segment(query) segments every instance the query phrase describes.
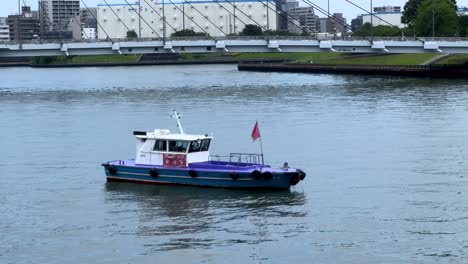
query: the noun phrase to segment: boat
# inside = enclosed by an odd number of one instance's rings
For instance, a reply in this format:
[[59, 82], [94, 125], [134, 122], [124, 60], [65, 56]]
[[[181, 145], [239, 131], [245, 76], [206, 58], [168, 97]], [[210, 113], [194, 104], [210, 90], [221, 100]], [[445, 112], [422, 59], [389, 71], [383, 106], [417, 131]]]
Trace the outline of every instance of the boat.
[[306, 173], [299, 169], [291, 168], [286, 161], [281, 167], [275, 168], [265, 164], [263, 154], [251, 153], [231, 153], [225, 156], [217, 155], [210, 155], [210, 147], [213, 137], [207, 134], [199, 135], [188, 134], [184, 133], [181, 123], [181, 115], [175, 110], [170, 113], [177, 121], [177, 125], [180, 131], [179, 133], [172, 133], [168, 130], [155, 130], [150, 132], [138, 131], [132, 132], [136, 139], [136, 159], [115, 160], [109, 161], [102, 164], [105, 170], [106, 177], [109, 182], [117, 181], [156, 184], [191, 185], [209, 187], [244, 189], [288, 189], [305, 179]]

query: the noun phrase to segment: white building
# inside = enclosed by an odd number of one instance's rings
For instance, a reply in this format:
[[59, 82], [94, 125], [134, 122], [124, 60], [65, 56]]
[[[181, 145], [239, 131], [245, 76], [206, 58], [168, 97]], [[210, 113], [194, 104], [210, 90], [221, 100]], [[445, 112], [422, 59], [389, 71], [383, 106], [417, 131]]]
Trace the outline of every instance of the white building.
[[0, 17], [0, 42], [5, 41], [9, 41], [9, 26], [7, 22], [7, 18], [5, 17]]
[[457, 14], [460, 16], [464, 16], [468, 15], [468, 7], [459, 7], [457, 10]]
[[82, 31], [82, 39], [90, 40], [92, 39], [96, 39], [97, 37], [96, 28], [83, 28]]
[[[139, 37], [148, 38], [170, 37], [171, 34], [177, 31], [188, 29], [198, 32], [205, 32], [212, 36], [223, 36], [241, 32], [247, 23], [260, 26], [264, 29], [276, 30], [277, 20], [276, 22], [277, 14], [272, 10], [277, 10], [274, 1], [270, 0], [241, 0], [236, 1], [235, 8], [232, 0], [197, 0], [188, 2], [173, 0], [165, 0], [164, 4], [156, 0], [142, 0], [131, 5], [125, 3], [121, 4], [100, 4], [97, 11], [98, 22], [104, 29], [98, 28], [98, 39], [115, 38], [125, 38], [129, 30], [135, 31]], [[163, 15], [166, 23], [163, 22]]]
[[363, 14], [362, 16], [363, 24], [368, 23], [372, 24], [374, 26], [392, 26], [390, 25], [396, 26], [400, 28], [404, 28], [404, 24], [401, 21], [402, 13], [400, 7], [394, 6], [385, 6], [381, 7], [374, 7], [374, 15], [371, 20], [371, 14]]

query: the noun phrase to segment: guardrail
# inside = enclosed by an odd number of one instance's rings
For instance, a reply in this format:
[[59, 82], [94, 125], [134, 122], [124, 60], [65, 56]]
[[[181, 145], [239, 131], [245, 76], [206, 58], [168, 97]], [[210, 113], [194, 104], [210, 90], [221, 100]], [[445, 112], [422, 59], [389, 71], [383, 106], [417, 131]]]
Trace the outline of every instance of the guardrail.
[[[169, 37], [165, 39], [166, 42], [171, 41], [185, 41], [208, 40], [212, 41], [214, 40], [218, 41], [229, 40], [318, 40], [322, 41], [335, 40], [360, 41], [372, 39], [372, 41], [420, 41], [424, 42], [429, 41], [468, 41], [468, 37], [407, 37], [369, 37], [343, 36], [339, 37], [335, 36], [328, 37], [300, 36], [280, 36], [271, 35], [267, 36], [216, 36], [212, 37], [208, 36], [178, 37]], [[158, 41], [163, 41], [159, 38], [137, 38], [133, 39], [123, 38], [114, 38], [112, 39], [98, 39], [76, 40], [42, 40], [38, 39], [27, 41], [23, 41], [19, 42], [15, 41], [0, 41], [0, 44], [57, 44], [80, 43], [125, 42], [135, 42]]]
[[263, 154], [253, 153], [231, 153], [227, 156], [228, 155], [210, 155], [209, 158], [210, 161], [225, 161], [241, 163], [262, 164], [264, 164]]

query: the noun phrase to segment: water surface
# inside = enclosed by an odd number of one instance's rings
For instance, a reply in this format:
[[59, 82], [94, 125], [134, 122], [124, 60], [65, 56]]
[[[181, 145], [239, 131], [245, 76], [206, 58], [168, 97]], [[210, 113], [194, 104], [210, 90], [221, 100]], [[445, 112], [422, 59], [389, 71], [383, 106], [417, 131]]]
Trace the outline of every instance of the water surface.
[[[231, 65], [161, 66], [108, 68], [52, 69], [5, 68], [0, 71], [0, 221], [0, 263], [223, 263], [351, 263], [467, 263], [468, 243], [468, 182], [466, 178], [468, 141], [468, 86], [465, 81], [353, 76], [239, 72]], [[213, 134], [212, 154], [259, 151], [259, 144], [251, 142], [250, 133], [255, 121], [259, 121], [266, 161], [275, 167], [286, 161], [292, 166], [301, 168], [308, 173], [305, 181], [285, 192], [253, 192], [187, 187], [165, 187], [106, 182], [100, 162], [134, 157], [134, 139], [130, 131], [163, 128], [176, 130], [174, 120], [169, 119], [169, 111], [174, 108], [182, 112], [185, 132]]]

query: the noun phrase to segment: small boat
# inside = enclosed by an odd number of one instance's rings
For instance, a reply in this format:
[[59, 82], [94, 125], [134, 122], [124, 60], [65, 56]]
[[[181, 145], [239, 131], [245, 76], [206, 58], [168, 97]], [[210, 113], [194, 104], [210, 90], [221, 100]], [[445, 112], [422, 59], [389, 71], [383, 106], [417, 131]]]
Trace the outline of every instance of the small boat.
[[108, 161], [102, 164], [108, 181], [118, 181], [157, 184], [192, 185], [198, 186], [243, 189], [288, 189], [303, 180], [306, 175], [302, 170], [288, 167], [288, 163], [284, 163], [282, 167], [275, 168], [264, 164], [263, 154], [247, 153], [231, 153], [225, 156], [210, 155], [209, 149], [213, 137], [208, 135], [193, 135], [184, 133], [180, 121], [181, 115], [174, 110], [171, 114], [176, 119], [180, 133], [172, 133], [168, 130], [155, 130], [151, 132], [134, 131], [133, 134], [136, 138], [136, 158], [132, 159]]

